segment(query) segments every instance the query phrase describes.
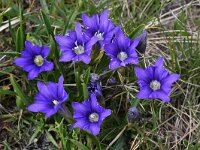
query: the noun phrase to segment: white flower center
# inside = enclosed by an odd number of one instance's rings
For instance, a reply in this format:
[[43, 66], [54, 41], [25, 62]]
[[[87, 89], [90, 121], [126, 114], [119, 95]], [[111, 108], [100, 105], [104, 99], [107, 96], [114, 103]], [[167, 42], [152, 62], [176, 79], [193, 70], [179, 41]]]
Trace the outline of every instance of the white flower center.
[[85, 53], [84, 52], [84, 47], [80, 45], [79, 45], [75, 47], [74, 48], [74, 52], [78, 55]]
[[99, 33], [99, 31], [95, 33], [95, 35], [98, 39], [99, 40], [104, 40], [103, 35], [105, 34], [103, 33]]
[[99, 115], [97, 113], [93, 113], [89, 115], [89, 121], [93, 123], [96, 122], [98, 122], [99, 119]]
[[42, 66], [44, 62], [44, 58], [40, 55], [37, 55], [34, 59], [34, 63], [38, 66]]
[[121, 51], [117, 56], [118, 59], [122, 61], [124, 61], [128, 56], [126, 52]]
[[150, 82], [150, 85], [151, 89], [155, 91], [160, 89], [161, 85], [159, 81], [155, 80], [154, 80]]
[[60, 104], [59, 103], [58, 100], [53, 100], [53, 104], [56, 105]]

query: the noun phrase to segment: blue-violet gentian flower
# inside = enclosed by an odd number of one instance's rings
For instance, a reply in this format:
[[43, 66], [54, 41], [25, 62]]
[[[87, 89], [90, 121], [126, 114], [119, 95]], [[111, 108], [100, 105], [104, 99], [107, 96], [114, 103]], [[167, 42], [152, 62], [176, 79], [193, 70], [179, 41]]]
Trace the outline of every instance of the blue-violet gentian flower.
[[83, 23], [86, 29], [85, 32], [90, 38], [94, 37], [94, 36], [98, 38], [98, 42], [100, 43], [101, 47], [104, 47], [105, 44], [110, 43], [112, 38], [113, 38], [114, 33], [121, 27], [119, 26], [115, 28], [114, 24], [112, 22], [108, 17], [108, 10], [107, 12], [106, 10], [102, 12], [100, 16], [97, 14], [95, 14], [91, 17], [87, 16], [89, 15], [83, 14], [82, 17]]
[[73, 118], [76, 120], [76, 123], [71, 127], [76, 128], [81, 128], [81, 129], [90, 131], [93, 135], [97, 135], [100, 131], [100, 127], [104, 119], [110, 115], [111, 114], [111, 110], [110, 109], [106, 109], [101, 106], [98, 104], [96, 96], [93, 94], [91, 94], [90, 98], [87, 100], [81, 103], [75, 102], [72, 103], [72, 106], [75, 111], [74, 112]]
[[81, 25], [80, 23], [77, 23], [75, 29], [75, 31], [69, 31], [67, 35], [63, 36], [55, 36], [55, 38], [59, 46], [62, 53], [62, 55], [59, 60], [61, 62], [67, 62], [74, 61], [76, 62], [81, 61], [85, 63], [85, 64], [89, 64], [91, 60], [90, 55], [92, 50], [92, 46], [97, 42], [97, 38], [96, 37], [90, 38], [84, 33], [82, 32]]
[[53, 63], [46, 60], [47, 57], [50, 51], [50, 48], [46, 46], [42, 46], [32, 45], [32, 43], [28, 41], [25, 42], [25, 47], [21, 54], [21, 57], [14, 60], [14, 63], [18, 66], [22, 67], [23, 69], [24, 70], [28, 72], [28, 80], [31, 80], [37, 77], [38, 77], [39, 74], [44, 71], [49, 71], [53, 69], [54, 65]]
[[160, 99], [165, 102], [169, 102], [170, 101], [169, 94], [171, 91], [171, 87], [173, 83], [177, 81], [180, 77], [180, 75], [176, 74], [170, 74], [168, 71], [164, 69], [164, 58], [162, 57], [160, 57], [156, 62], [154, 66], [151, 66], [147, 67], [144, 71], [143, 69], [139, 67], [135, 67], [135, 73], [138, 79], [138, 83], [140, 87], [140, 90], [138, 94], [137, 93], [137, 98], [144, 99], [152, 99], [156, 98]]
[[94, 94], [98, 97], [102, 97], [103, 95], [102, 96], [101, 82], [91, 82], [89, 87], [88, 85], [88, 91], [91, 95], [93, 93]]
[[32, 112], [38, 112], [45, 113], [47, 118], [53, 115], [60, 109], [62, 109], [62, 104], [68, 99], [68, 95], [64, 88], [63, 84], [64, 80], [63, 76], [60, 76], [59, 81], [58, 83], [50, 82], [48, 82], [46, 86], [43, 82], [37, 82], [37, 86], [39, 91], [36, 95], [34, 99], [35, 99], [35, 103], [29, 105], [27, 109]]
[[114, 69], [118, 68], [122, 66], [126, 66], [128, 64], [138, 64], [138, 56], [136, 51], [136, 47], [138, 44], [140, 40], [139, 38], [134, 38], [136, 39], [132, 40], [126, 37], [120, 29], [119, 31], [116, 35], [115, 40], [114, 38], [113, 43], [107, 44], [105, 45], [105, 49], [106, 55], [108, 55], [111, 59], [109, 66], [110, 69]]

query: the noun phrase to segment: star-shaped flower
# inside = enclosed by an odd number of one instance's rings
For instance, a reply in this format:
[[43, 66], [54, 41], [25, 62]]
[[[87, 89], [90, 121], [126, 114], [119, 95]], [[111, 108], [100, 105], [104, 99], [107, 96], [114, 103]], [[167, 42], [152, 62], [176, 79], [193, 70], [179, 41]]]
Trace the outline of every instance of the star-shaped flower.
[[90, 38], [94, 37], [94, 36], [98, 38], [98, 41], [103, 48], [105, 44], [110, 43], [112, 38], [113, 38], [113, 34], [121, 27], [119, 26], [115, 28], [113, 23], [112, 22], [108, 17], [108, 10], [107, 12], [106, 10], [102, 12], [100, 16], [97, 14], [95, 14], [91, 17], [87, 16], [89, 15], [83, 14], [82, 17], [83, 23], [86, 28], [85, 34], [86, 33]]
[[60, 47], [60, 49], [62, 53], [62, 55], [59, 60], [61, 62], [67, 62], [74, 61], [76, 62], [81, 61], [85, 63], [85, 64], [89, 64], [91, 60], [90, 55], [90, 54], [92, 50], [92, 46], [97, 42], [97, 38], [96, 37], [90, 38], [84, 33], [82, 32], [81, 25], [80, 23], [77, 23], [75, 29], [75, 31], [69, 31], [67, 35], [63, 36], [55, 36], [55, 38]]
[[48, 71], [53, 70], [54, 65], [53, 64], [53, 63], [46, 60], [47, 57], [49, 53], [50, 49], [50, 48], [46, 46], [42, 46], [32, 45], [32, 43], [28, 41], [25, 42], [25, 47], [21, 54], [21, 57], [14, 60], [14, 63], [18, 66], [22, 67], [23, 69], [24, 70], [28, 72], [28, 79], [31, 80], [37, 77], [38, 77], [39, 74], [44, 71]]
[[100, 130], [100, 126], [105, 118], [107, 117], [111, 114], [111, 110], [110, 109], [106, 109], [100, 106], [97, 101], [95, 94], [91, 94], [91, 98], [81, 103], [75, 102], [72, 103], [72, 106], [75, 111], [74, 112], [73, 118], [77, 121], [73, 126], [73, 128], [81, 128], [81, 129], [90, 131], [93, 135], [95, 135], [99, 134]]
[[161, 56], [156, 62], [154, 66], [151, 66], [147, 67], [144, 71], [143, 69], [139, 67], [135, 67], [135, 73], [138, 78], [138, 83], [140, 87], [140, 90], [138, 94], [137, 93], [137, 98], [144, 99], [152, 99], [156, 98], [160, 99], [165, 102], [169, 102], [170, 101], [169, 94], [171, 91], [171, 87], [173, 83], [177, 81], [180, 77], [180, 75], [176, 74], [171, 74], [166, 70], [164, 68], [164, 60]]
[[136, 47], [138, 44], [140, 40], [139, 38], [132, 40], [126, 37], [121, 30], [119, 30], [115, 38], [112, 43], [108, 44], [105, 45], [105, 49], [106, 55], [108, 55], [111, 59], [109, 66], [110, 69], [114, 69], [118, 68], [122, 66], [126, 66], [128, 64], [138, 64], [138, 56], [136, 51]]
[[60, 76], [59, 81], [58, 83], [50, 82], [48, 82], [46, 86], [43, 82], [38, 82], [37, 85], [39, 91], [36, 95], [34, 99], [35, 99], [35, 103], [31, 104], [27, 109], [32, 112], [41, 112], [46, 114], [46, 118], [47, 118], [53, 115], [60, 109], [62, 109], [62, 104], [68, 99], [68, 95], [66, 91], [64, 89], [63, 84], [64, 80], [63, 76]]

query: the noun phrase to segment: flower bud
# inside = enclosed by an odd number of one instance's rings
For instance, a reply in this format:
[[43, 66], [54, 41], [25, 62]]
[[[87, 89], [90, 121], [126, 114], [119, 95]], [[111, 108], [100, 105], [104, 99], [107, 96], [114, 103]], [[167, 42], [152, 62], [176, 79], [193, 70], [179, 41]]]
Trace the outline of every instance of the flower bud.
[[102, 96], [101, 82], [100, 83], [98, 82], [91, 82], [89, 88], [88, 86], [88, 91], [91, 95], [92, 93], [96, 95], [96, 97], [102, 97], [103, 95]]
[[100, 79], [98, 75], [99, 74], [92, 73], [90, 75], [91, 80], [90, 78], [91, 83], [92, 82], [100, 81], [98, 80]]
[[145, 53], [146, 48], [147, 44], [147, 34], [148, 34], [146, 30], [144, 30], [146, 29], [142, 30], [139, 36], [137, 37], [140, 38], [140, 41], [136, 48], [140, 53]]
[[141, 115], [139, 110], [135, 107], [131, 107], [130, 109], [129, 107], [128, 114], [128, 122], [131, 123], [132, 123], [140, 119]]

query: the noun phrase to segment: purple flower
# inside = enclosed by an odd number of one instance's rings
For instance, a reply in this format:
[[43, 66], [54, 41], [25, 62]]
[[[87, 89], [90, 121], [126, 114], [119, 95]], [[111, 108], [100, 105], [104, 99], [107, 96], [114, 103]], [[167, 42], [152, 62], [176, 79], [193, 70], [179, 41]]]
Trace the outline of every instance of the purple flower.
[[90, 76], [90, 81], [93, 82], [98, 82], [100, 79], [99, 75], [95, 73], [91, 73]]
[[92, 94], [92, 93], [96, 95], [98, 97], [102, 97], [103, 95], [102, 96], [102, 91], [101, 87], [100, 82], [91, 82], [89, 87], [88, 88], [89, 93]]
[[128, 114], [128, 122], [132, 123], [140, 119], [141, 115], [140, 111], [135, 107], [131, 107], [130, 109], [129, 107]]
[[115, 69], [120, 67], [121, 66], [125, 66], [128, 64], [138, 64], [138, 56], [136, 51], [136, 47], [138, 44], [140, 39], [138, 38], [132, 40], [126, 37], [125, 36], [121, 30], [117, 33], [115, 38], [111, 44], [107, 44], [105, 45], [105, 49], [106, 55], [108, 55], [111, 59], [109, 66], [110, 69]]
[[75, 102], [72, 103], [72, 106], [75, 111], [73, 117], [77, 122], [71, 127], [75, 128], [77, 127], [85, 130], [89, 130], [93, 135], [97, 135], [100, 131], [100, 126], [104, 119], [111, 114], [111, 110], [110, 109], [106, 109], [100, 106], [97, 101], [96, 96], [93, 94], [92, 93], [90, 99], [87, 100], [81, 103]]
[[63, 84], [64, 80], [63, 76], [60, 76], [59, 81], [58, 83], [50, 82], [48, 82], [46, 86], [44, 83], [40, 82], [37, 83], [37, 88], [38, 86], [39, 93], [37, 93], [34, 99], [35, 99], [35, 103], [30, 105], [27, 109], [32, 112], [41, 112], [46, 114], [46, 118], [47, 118], [53, 115], [60, 109], [62, 109], [62, 104], [68, 99], [68, 95], [64, 89]]
[[180, 77], [180, 75], [176, 74], [170, 74], [168, 71], [164, 69], [164, 60], [161, 56], [156, 62], [154, 66], [150, 66], [148, 67], [144, 70], [143, 69], [139, 67], [135, 67], [135, 73], [138, 78], [138, 83], [140, 87], [140, 91], [137, 95], [138, 98], [143, 99], [151, 99], [156, 98], [160, 99], [165, 102], [169, 102], [170, 100], [169, 96], [168, 96], [171, 91], [171, 87], [173, 83], [177, 81]]
[[92, 38], [87, 37], [85, 34], [86, 33], [82, 33], [81, 24], [79, 23], [77, 23], [75, 29], [75, 31], [69, 31], [67, 35], [63, 36], [55, 36], [55, 38], [60, 47], [60, 49], [62, 53], [62, 55], [59, 60], [61, 62], [67, 62], [74, 61], [76, 62], [81, 61], [85, 63], [85, 64], [89, 64], [91, 60], [90, 55], [90, 54], [92, 50], [92, 46], [97, 42], [97, 38], [96, 37]]
[[120, 26], [119, 26], [115, 28], [114, 25], [111, 20], [108, 19], [108, 10], [107, 12], [106, 10], [102, 12], [100, 16], [98, 14], [94, 14], [91, 18], [85, 14], [82, 15], [82, 17], [83, 23], [86, 28], [86, 29], [85, 33], [91, 38], [95, 36], [96, 37], [98, 38], [98, 41], [103, 48], [105, 44], [110, 43], [110, 42], [113, 37], [113, 35]]
[[38, 77], [39, 74], [44, 71], [48, 71], [52, 70], [54, 66], [52, 62], [47, 61], [46, 59], [48, 55], [50, 50], [49, 47], [45, 46], [42, 46], [32, 45], [32, 43], [28, 41], [26, 41], [24, 51], [22, 51], [21, 56], [20, 58], [16, 58], [14, 61], [14, 63], [18, 66], [22, 67], [23, 69], [24, 70], [28, 72], [28, 80], [31, 80], [37, 77]]

